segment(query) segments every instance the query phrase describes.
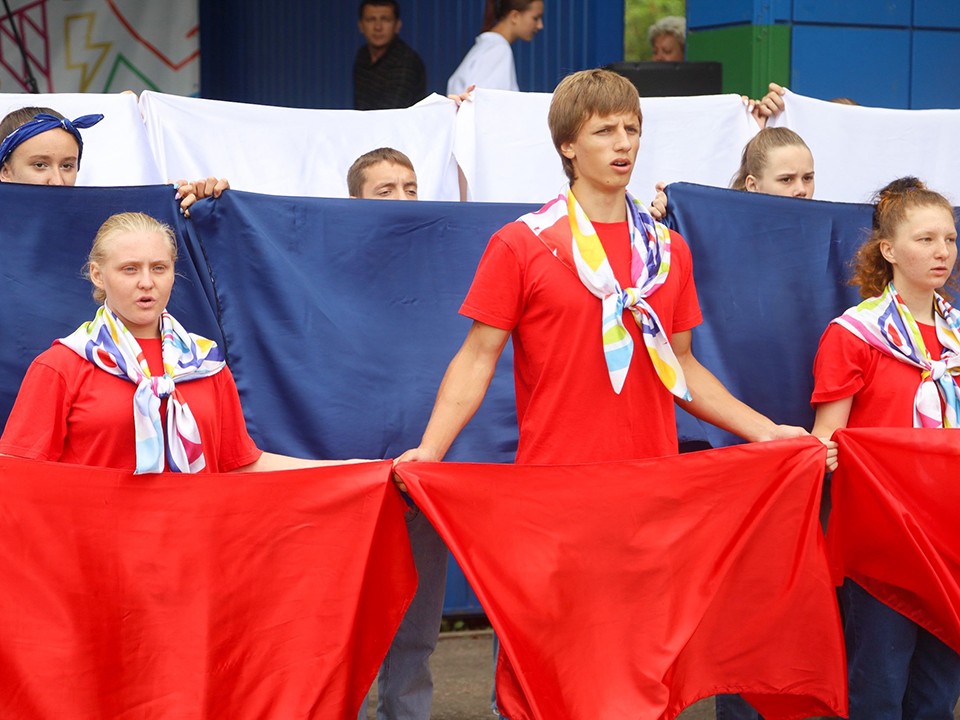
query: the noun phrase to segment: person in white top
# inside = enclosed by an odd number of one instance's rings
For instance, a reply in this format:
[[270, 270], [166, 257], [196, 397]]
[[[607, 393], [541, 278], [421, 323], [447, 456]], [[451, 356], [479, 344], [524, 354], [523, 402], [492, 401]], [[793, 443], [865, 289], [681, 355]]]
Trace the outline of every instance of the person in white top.
[[511, 43], [519, 39], [529, 42], [543, 27], [544, 0], [487, 0], [485, 14], [484, 31], [476, 39], [475, 43], [448, 81], [447, 88], [448, 95], [457, 95], [465, 92], [469, 86], [474, 85], [484, 88], [519, 91]]

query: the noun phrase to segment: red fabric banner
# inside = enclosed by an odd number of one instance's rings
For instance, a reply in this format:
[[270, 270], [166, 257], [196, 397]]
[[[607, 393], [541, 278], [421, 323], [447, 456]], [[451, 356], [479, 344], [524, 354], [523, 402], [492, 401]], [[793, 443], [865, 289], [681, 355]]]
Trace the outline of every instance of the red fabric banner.
[[0, 466], [0, 717], [20, 720], [161, 718], [174, 720], [302, 718], [340, 720], [356, 716], [417, 584], [404, 519], [405, 504], [389, 480], [390, 463], [382, 462], [273, 473], [206, 475], [159, 474], [134, 477], [126, 472], [3, 457]]
[[499, 709], [513, 720], [671, 719], [699, 698], [723, 692], [741, 692], [768, 720], [846, 714], [846, 678], [842, 634], [817, 514], [826, 452], [818, 440], [808, 439], [763, 443], [653, 460], [554, 467], [441, 463], [405, 463], [397, 467], [411, 494], [447, 542], [470, 581], [502, 640], [497, 680]]
[[960, 652], [960, 471], [960, 431], [953, 429], [889, 429], [842, 429], [834, 435], [840, 446], [839, 466], [832, 479], [832, 505], [827, 538], [830, 557], [838, 585], [845, 576], [852, 579], [877, 598], [931, 632], [956, 651]]

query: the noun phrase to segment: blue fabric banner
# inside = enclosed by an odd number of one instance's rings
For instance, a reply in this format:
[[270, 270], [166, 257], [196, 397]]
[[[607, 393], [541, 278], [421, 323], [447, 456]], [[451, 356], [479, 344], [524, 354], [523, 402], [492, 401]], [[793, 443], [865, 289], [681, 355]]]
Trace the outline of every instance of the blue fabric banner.
[[[229, 362], [239, 388], [251, 434], [264, 449], [307, 457], [393, 457], [418, 444], [443, 374], [471, 324], [457, 313], [488, 238], [499, 226], [530, 210], [529, 206], [286, 198], [230, 191], [215, 203], [204, 203], [193, 212], [189, 243], [199, 248], [208, 263]], [[517, 446], [511, 351], [507, 350], [480, 411], [451, 449], [449, 459], [511, 463]]]
[[[694, 260], [694, 274], [705, 322], [693, 331], [693, 351], [700, 362], [713, 372], [736, 397], [780, 423], [812, 427], [813, 415], [809, 402], [813, 386], [812, 365], [820, 337], [830, 320], [860, 300], [857, 289], [848, 285], [850, 260], [868, 235], [872, 211], [871, 206], [793, 199], [680, 183], [668, 186], [668, 223], [689, 241]], [[678, 421], [681, 437], [707, 440], [715, 447], [741, 442], [738, 438], [681, 412]]]

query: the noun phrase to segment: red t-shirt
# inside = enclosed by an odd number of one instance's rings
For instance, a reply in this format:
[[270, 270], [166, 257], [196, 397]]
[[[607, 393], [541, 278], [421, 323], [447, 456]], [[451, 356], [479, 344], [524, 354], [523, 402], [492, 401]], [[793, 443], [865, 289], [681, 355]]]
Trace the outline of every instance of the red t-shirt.
[[[811, 400], [812, 406], [854, 396], [847, 427], [913, 427], [914, 400], [921, 378], [921, 370], [911, 365], [901, 362], [871, 346], [840, 325], [831, 323], [822, 335], [814, 363], [815, 385]], [[934, 325], [918, 324], [925, 345], [933, 359], [939, 359], [942, 349]]]
[[[136, 387], [132, 382], [105, 372], [63, 345], [57, 343], [35, 359], [27, 371], [0, 441], [0, 453], [19, 457], [84, 465], [134, 470], [136, 463], [133, 397]], [[176, 384], [198, 423], [206, 464], [205, 472], [228, 472], [256, 461], [262, 453], [247, 432], [235, 383], [228, 367], [214, 375]], [[138, 339], [152, 373], [163, 372], [161, 340]], [[161, 405], [161, 418], [165, 418], [166, 400]]]
[[[513, 222], [492, 236], [460, 312], [467, 317], [512, 333], [517, 410], [520, 436], [516, 463], [554, 464], [639, 459], [677, 453], [674, 399], [657, 376], [631, 312], [625, 310], [623, 320], [634, 341], [634, 352], [622, 392], [617, 396], [611, 385], [603, 353], [601, 323], [601, 300], [589, 292], [578, 277], [563, 265], [522, 222]], [[694, 284], [690, 251], [682, 237], [671, 231], [671, 265], [667, 281], [648, 299], [668, 335], [693, 328], [702, 320]], [[630, 248], [627, 223], [594, 223], [615, 275], [622, 287], [630, 287]]]

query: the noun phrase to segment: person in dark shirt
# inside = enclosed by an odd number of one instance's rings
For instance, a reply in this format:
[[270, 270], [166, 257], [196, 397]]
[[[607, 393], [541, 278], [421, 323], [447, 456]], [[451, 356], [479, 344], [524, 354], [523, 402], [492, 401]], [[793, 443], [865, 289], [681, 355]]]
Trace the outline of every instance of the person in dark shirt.
[[359, 29], [368, 42], [358, 50], [354, 65], [354, 107], [358, 110], [404, 108], [414, 104], [426, 96], [426, 76], [424, 64], [418, 54], [398, 36], [401, 25], [399, 5], [395, 0], [362, 0], [359, 7]]

